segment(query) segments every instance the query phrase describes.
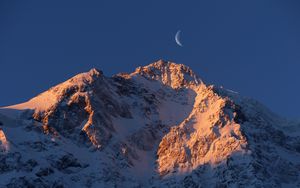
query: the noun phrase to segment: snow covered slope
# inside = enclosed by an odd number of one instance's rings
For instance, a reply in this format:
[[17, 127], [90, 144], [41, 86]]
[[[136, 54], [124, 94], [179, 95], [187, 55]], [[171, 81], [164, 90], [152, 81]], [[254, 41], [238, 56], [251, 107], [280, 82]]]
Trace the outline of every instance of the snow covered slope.
[[0, 109], [0, 187], [300, 187], [300, 123], [289, 121], [274, 114], [255, 100], [243, 97], [232, 91], [206, 84], [187, 66], [161, 60], [143, 67], [139, 67], [130, 74], [124, 73], [109, 77], [104, 76], [102, 72], [96, 69], [78, 75], [40, 94], [27, 102]]

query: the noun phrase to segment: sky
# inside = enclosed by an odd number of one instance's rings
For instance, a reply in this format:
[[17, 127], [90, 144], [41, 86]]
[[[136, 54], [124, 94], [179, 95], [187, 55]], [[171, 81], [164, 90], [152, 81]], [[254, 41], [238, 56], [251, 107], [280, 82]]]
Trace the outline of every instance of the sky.
[[[0, 1], [0, 106], [4, 106], [24, 102], [51, 87], [81, 72], [85, 72], [94, 67], [103, 71], [105, 75], [110, 76], [119, 72], [132, 72], [138, 66], [146, 65], [160, 59], [186, 64], [201, 77], [204, 82], [224, 87], [238, 92], [242, 95], [257, 99], [273, 111], [282, 116], [293, 118], [300, 118], [300, 73], [300, 2], [296, 0], [230, 0], [226, 1], [222, 0], [193, 0], [189, 1], [177, 0], [159, 0], [143, 1], [139, 0], [63, 1]], [[181, 40], [183, 47], [176, 45], [174, 38], [177, 30], [181, 30]]]

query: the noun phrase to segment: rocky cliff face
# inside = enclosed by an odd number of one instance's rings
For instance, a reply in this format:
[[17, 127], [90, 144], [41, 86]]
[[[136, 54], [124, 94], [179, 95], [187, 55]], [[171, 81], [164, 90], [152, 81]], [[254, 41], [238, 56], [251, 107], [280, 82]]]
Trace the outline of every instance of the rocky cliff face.
[[105, 77], [101, 71], [94, 69], [76, 76], [46, 91], [27, 102], [0, 109], [0, 172], [1, 186], [15, 187], [208, 187], [300, 187], [300, 124], [286, 120], [274, 114], [255, 100], [245, 98], [232, 91], [205, 84], [190, 68], [184, 65], [160, 60], [147, 66], [139, 67], [131, 74], [118, 74], [112, 77]]

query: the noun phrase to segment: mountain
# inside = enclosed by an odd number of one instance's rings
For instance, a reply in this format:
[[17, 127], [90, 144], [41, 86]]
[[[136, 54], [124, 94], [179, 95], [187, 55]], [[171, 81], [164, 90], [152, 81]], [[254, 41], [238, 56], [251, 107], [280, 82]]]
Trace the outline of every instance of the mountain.
[[6, 107], [0, 109], [0, 187], [206, 187], [256, 187], [300, 187], [300, 123], [291, 121], [276, 115], [257, 101], [241, 96], [237, 93], [223, 88], [205, 84], [188, 66], [160, 60], [147, 66], [139, 67], [132, 73], [121, 73], [108, 78], [100, 70], [92, 69], [88, 72], [79, 74], [68, 80], [46, 91], [24, 103]]

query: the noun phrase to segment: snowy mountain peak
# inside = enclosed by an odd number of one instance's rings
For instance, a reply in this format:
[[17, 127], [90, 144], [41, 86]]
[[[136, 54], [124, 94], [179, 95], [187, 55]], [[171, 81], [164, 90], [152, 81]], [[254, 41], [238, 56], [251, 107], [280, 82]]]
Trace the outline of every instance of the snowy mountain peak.
[[186, 65], [160, 60], [149, 65], [137, 68], [132, 74], [118, 74], [112, 77], [106, 77], [100, 70], [94, 69], [77, 75], [62, 83], [55, 86], [26, 102], [0, 110], [0, 187], [206, 187], [210, 188], [221, 187], [300, 187], [300, 125], [277, 116], [257, 101], [242, 97], [238, 93], [206, 84]]
[[96, 76], [97, 77], [103, 75], [103, 72], [102, 71], [95, 68], [92, 68], [91, 71], [90, 69], [88, 73], [92, 76]]
[[104, 75], [103, 77], [103, 72], [97, 69], [94, 68], [89, 71], [84, 73], [81, 73], [71, 78], [64, 82], [59, 84], [40, 94], [28, 101], [27, 102], [11, 106], [5, 107], [8, 108], [21, 110], [28, 109], [34, 109], [38, 111], [46, 111], [61, 102], [67, 97], [69, 97], [70, 94], [79, 93], [84, 90], [91, 85], [96, 82], [102, 82]]
[[191, 85], [198, 85], [204, 82], [187, 66], [182, 64], [177, 64], [173, 62], [161, 60], [158, 61], [153, 63], [146, 66], [140, 67], [137, 68], [133, 74], [138, 74], [143, 76], [149, 79], [158, 80], [162, 82], [162, 83], [171, 87], [175, 89], [183, 87], [187, 87]]
[[81, 73], [73, 77], [67, 81], [62, 84], [69, 82], [67, 83], [70, 83], [76, 85], [86, 85], [86, 84], [94, 82], [97, 78], [99, 78], [103, 76], [103, 72], [102, 71], [95, 68], [93, 68], [87, 72], [83, 73]]

